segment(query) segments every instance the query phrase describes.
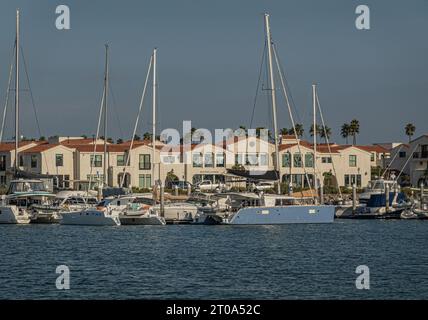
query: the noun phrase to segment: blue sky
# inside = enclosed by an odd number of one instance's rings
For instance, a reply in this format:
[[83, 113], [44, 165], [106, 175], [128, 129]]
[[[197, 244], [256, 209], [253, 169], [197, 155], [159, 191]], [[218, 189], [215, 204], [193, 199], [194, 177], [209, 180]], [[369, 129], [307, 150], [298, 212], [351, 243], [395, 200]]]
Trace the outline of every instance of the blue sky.
[[[15, 33], [15, 8], [20, 7], [22, 19], [22, 42], [43, 135], [91, 135], [95, 133], [102, 88], [105, 42], [110, 44], [111, 83], [117, 105], [110, 104], [108, 136], [130, 138], [149, 58], [153, 47], [158, 47], [159, 93], [159, 127], [181, 129], [181, 120], [192, 120], [194, 127], [215, 128], [236, 128], [240, 125], [249, 125], [264, 42], [263, 12], [270, 12], [272, 33], [280, 55], [300, 119], [308, 132], [311, 120], [311, 83], [318, 82], [319, 96], [327, 124], [333, 129], [333, 141], [344, 142], [339, 136], [340, 125], [355, 118], [359, 119], [361, 133], [357, 142], [365, 143], [406, 140], [403, 127], [408, 122], [415, 123], [418, 135], [426, 132], [428, 110], [426, 93], [428, 88], [428, 2], [424, 0], [401, 1], [301, 0], [276, 1], [234, 0], [118, 1], [84, 0], [44, 1], [6, 1], [0, 3], [0, 100], [2, 108], [7, 84], [8, 71]], [[38, 136], [28, 92], [24, 91], [22, 95], [22, 133], [27, 136]], [[371, 12], [371, 31], [360, 31], [355, 28], [355, 7], [360, 4], [369, 5]], [[55, 28], [55, 7], [60, 4], [69, 5], [71, 12], [71, 30], [60, 31]], [[270, 112], [266, 103], [265, 92], [259, 92], [254, 126], [270, 126]], [[279, 127], [291, 127], [284, 103], [279, 98], [278, 113]], [[149, 130], [151, 115], [149, 102], [145, 107], [139, 133]], [[13, 113], [9, 112], [5, 137], [13, 136]], [[21, 73], [22, 87], [26, 88], [25, 73]]]

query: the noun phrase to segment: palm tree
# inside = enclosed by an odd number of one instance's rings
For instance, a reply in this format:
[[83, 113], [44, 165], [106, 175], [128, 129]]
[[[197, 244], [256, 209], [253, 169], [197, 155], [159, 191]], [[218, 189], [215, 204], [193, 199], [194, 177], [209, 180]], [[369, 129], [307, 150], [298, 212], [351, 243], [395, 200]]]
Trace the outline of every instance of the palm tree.
[[350, 124], [350, 135], [352, 135], [353, 139], [353, 145], [356, 145], [356, 135], [359, 134], [359, 121], [357, 119], [353, 119]]
[[409, 143], [411, 142], [411, 138], [414, 134], [416, 129], [415, 125], [411, 124], [413, 123], [408, 123], [405, 127], [405, 133], [409, 138]]
[[[296, 125], [295, 123], [294, 129], [290, 129], [290, 133], [294, 135], [295, 133], [296, 132], [297, 137], [300, 138], [303, 136], [304, 132], [304, 128], [302, 124], [298, 123]], [[295, 132], [294, 131], [295, 129]]]
[[321, 135], [322, 128], [320, 127], [322, 126], [316, 125], [315, 131], [314, 129], [314, 125], [313, 124], [310, 128], [309, 132], [312, 138], [314, 136], [314, 130], [317, 136], [317, 138], [320, 134]]
[[324, 139], [326, 144], [328, 142], [326, 141], [330, 138], [332, 131], [331, 133], [331, 128], [330, 128], [327, 126], [323, 127], [325, 128], [321, 128], [320, 137]]
[[280, 134], [284, 136], [284, 135], [288, 135], [290, 132], [290, 130], [286, 128], [282, 128], [280, 131]]
[[346, 139], [346, 144], [348, 144], [348, 138], [350, 134], [350, 125], [348, 123], [344, 123], [341, 128], [341, 136]]
[[149, 132], [145, 132], [143, 135], [143, 140], [151, 140], [153, 135], [151, 135], [153, 134]]

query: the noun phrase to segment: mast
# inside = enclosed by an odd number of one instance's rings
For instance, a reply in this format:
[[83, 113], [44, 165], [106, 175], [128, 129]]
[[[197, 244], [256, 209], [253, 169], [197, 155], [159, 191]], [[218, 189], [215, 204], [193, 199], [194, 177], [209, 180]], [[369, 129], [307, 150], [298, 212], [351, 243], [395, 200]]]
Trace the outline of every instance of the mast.
[[16, 11], [16, 39], [15, 62], [15, 153], [14, 170], [16, 175], [17, 173], [19, 164], [18, 160], [19, 152], [18, 154], [19, 140], [19, 57], [20, 41], [19, 37], [20, 33], [19, 29], [20, 25], [19, 19], [20, 17], [19, 13], [20, 13], [18, 8]]
[[[272, 105], [272, 110], [274, 131], [275, 153], [275, 171], [279, 173], [279, 154], [278, 137], [278, 133], [276, 111], [276, 104], [275, 87], [273, 71], [272, 64], [272, 41], [270, 31], [269, 18], [269, 14], [265, 13], [264, 15], [265, 21], [265, 25], [266, 37], [268, 52], [268, 64], [269, 70], [270, 86]], [[281, 193], [280, 178], [278, 175], [277, 186], [277, 191], [279, 195]]]
[[[152, 117], [153, 115], [152, 122], [152, 160], [151, 158], [152, 166], [152, 183], [154, 187], [156, 185], [155, 178], [155, 155], [156, 133], [156, 85], [157, 87], [156, 80], [156, 70], [157, 62], [156, 58], [157, 54], [157, 48], [154, 48], [153, 53], [153, 82], [152, 87], [153, 85], [152, 102]], [[159, 178], [160, 180], [160, 175]]]
[[315, 195], [315, 200], [317, 203], [318, 189], [317, 172], [316, 168], [317, 150], [317, 137], [318, 131], [317, 133], [316, 116], [316, 84], [312, 84], [312, 89], [313, 109], [313, 134], [314, 154], [313, 164], [314, 172], [314, 184]]
[[107, 164], [108, 166], [107, 159], [107, 109], [108, 87], [109, 68], [108, 57], [108, 50], [109, 48], [107, 44], [105, 44], [105, 65], [104, 86], [104, 107], [103, 105], [104, 113], [104, 150], [103, 161], [103, 186], [105, 186], [106, 185], [108, 181], [107, 176]]

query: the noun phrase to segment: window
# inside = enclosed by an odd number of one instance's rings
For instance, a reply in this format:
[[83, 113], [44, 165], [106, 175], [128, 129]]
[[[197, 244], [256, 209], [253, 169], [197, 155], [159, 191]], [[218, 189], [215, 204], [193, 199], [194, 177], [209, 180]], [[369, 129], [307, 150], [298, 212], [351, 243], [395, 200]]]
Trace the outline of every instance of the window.
[[428, 145], [421, 145], [421, 158], [428, 158]]
[[282, 167], [290, 167], [290, 153], [284, 153], [282, 156]]
[[162, 159], [162, 163], [167, 164], [174, 164], [176, 161], [176, 157], [171, 155], [167, 156], [164, 156]]
[[399, 154], [399, 158], [406, 158], [406, 152], [404, 151], [400, 151]]
[[139, 170], [150, 170], [151, 168], [151, 159], [150, 154], [140, 154], [139, 157]]
[[235, 165], [241, 164], [242, 166], [243, 162], [243, 158], [242, 154], [236, 154], [235, 157]]
[[207, 153], [205, 154], [204, 155], [204, 166], [207, 167], [214, 167], [214, 154], [212, 153]]
[[373, 151], [371, 154], [371, 162], [374, 162], [375, 160], [375, 154]]
[[19, 166], [22, 167], [24, 166], [24, 158], [21, 154], [19, 157]]
[[217, 153], [216, 156], [216, 167], [225, 167], [225, 154], [223, 153]]
[[151, 174], [140, 174], [139, 177], [139, 188], [151, 188], [152, 186], [151, 178]]
[[202, 154], [200, 153], [193, 153], [192, 155], [192, 159], [193, 167], [200, 167], [204, 166], [202, 164]]
[[6, 176], [5, 175], [1, 175], [0, 178], [0, 185], [6, 185]]
[[353, 184], [357, 184], [355, 185], [360, 188], [362, 184], [361, 175], [359, 174], [352, 174], [348, 175], [348, 174], [344, 176], [345, 180], [345, 186], [348, 187], [352, 187]]
[[268, 155], [265, 153], [263, 153], [259, 155], [259, 162], [261, 166], [267, 166], [268, 164]]
[[125, 163], [126, 159], [125, 154], [121, 154], [123, 155], [117, 155], [117, 166], [125, 166]]
[[322, 157], [322, 163], [332, 163], [332, 158], [330, 157]]
[[102, 155], [91, 155], [90, 158], [90, 166], [97, 167], [102, 167]]
[[6, 157], [7, 156], [4, 155], [0, 156], [0, 171], [6, 171]]
[[256, 154], [246, 154], [246, 165], [253, 166], [257, 166], [258, 164], [258, 155]]
[[63, 165], [63, 154], [57, 154], [55, 155], [56, 167], [62, 167]]
[[357, 165], [357, 156], [355, 155], [349, 155], [349, 166], [352, 167], [356, 167]]
[[31, 168], [37, 168], [37, 155], [31, 155]]
[[419, 158], [419, 152], [414, 152], [413, 154], [413, 158], [417, 158], [415, 159]]
[[305, 155], [305, 167], [313, 167], [314, 165], [314, 155], [312, 153], [308, 153], [306, 154]]
[[294, 167], [302, 167], [302, 159], [301, 154], [296, 153], [295, 155], [294, 153], [293, 160], [294, 160], [293, 163]]

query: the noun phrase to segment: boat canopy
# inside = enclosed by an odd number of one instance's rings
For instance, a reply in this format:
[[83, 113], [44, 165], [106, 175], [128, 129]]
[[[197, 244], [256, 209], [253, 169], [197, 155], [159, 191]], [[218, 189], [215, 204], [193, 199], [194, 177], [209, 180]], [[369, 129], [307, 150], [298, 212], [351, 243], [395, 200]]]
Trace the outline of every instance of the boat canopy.
[[279, 172], [275, 170], [263, 171], [247, 170], [227, 169], [227, 173], [231, 175], [232, 175], [245, 178], [251, 180], [260, 180], [275, 181], [279, 180]]

